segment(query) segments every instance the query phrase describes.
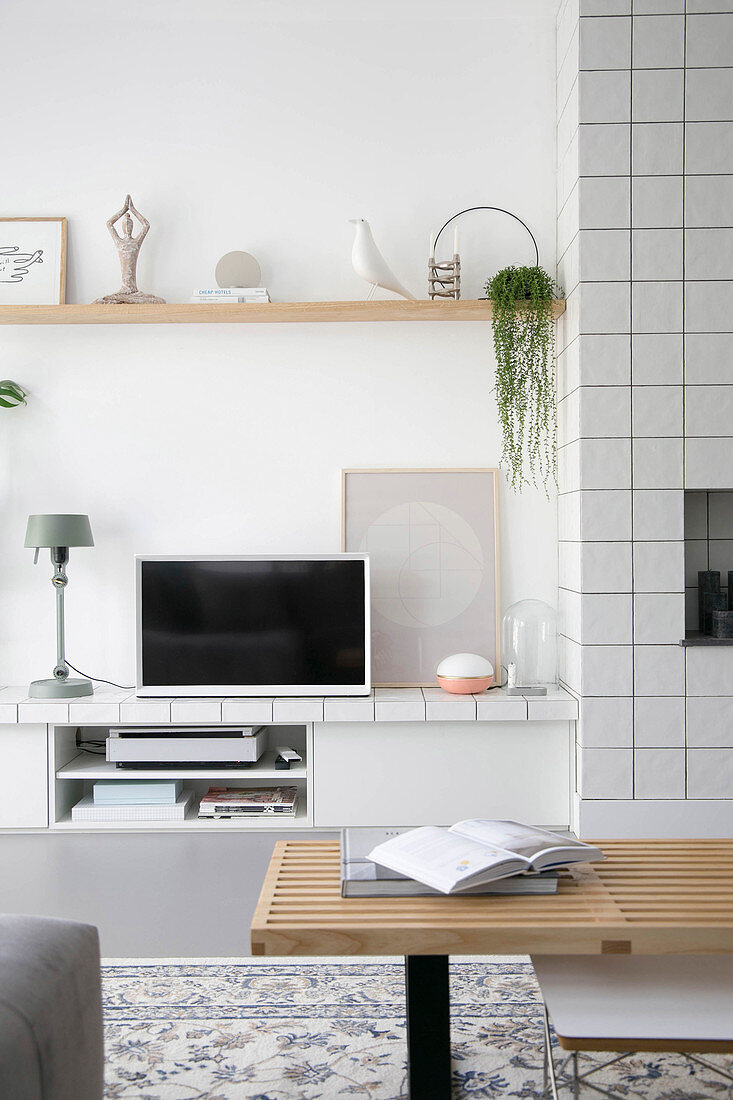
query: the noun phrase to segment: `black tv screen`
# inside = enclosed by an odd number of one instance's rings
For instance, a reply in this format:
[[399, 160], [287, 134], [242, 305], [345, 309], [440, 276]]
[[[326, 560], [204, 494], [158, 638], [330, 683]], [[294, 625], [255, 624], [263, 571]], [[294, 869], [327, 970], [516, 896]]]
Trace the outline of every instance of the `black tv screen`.
[[142, 695], [249, 695], [366, 694], [370, 691], [368, 558], [364, 555], [340, 555], [331, 557], [137, 558], [137, 653], [138, 693]]

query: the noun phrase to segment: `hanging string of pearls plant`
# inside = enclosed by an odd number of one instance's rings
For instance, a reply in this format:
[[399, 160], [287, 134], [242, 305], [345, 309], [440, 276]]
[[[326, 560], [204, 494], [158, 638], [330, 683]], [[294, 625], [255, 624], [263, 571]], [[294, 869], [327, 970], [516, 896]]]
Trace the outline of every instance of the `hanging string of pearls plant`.
[[526, 484], [542, 487], [549, 496], [549, 485], [557, 480], [557, 415], [555, 369], [555, 332], [553, 306], [556, 295], [555, 281], [540, 267], [510, 267], [498, 271], [486, 284], [486, 292], [492, 303], [492, 324], [496, 362], [495, 393], [503, 443], [502, 466], [513, 489], [517, 492]]

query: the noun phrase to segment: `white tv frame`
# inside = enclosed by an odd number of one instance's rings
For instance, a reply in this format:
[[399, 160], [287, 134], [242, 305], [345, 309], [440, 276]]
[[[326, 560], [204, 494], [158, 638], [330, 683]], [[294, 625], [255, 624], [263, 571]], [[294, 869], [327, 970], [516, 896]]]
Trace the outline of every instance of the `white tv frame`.
[[[135, 555], [135, 591], [136, 613], [135, 641], [136, 659], [136, 695], [143, 697], [255, 697], [360, 696], [369, 695], [371, 691], [371, 627], [369, 554], [357, 553], [337, 553], [322, 555], [306, 554], [298, 555]], [[365, 626], [364, 646], [365, 658], [365, 678], [363, 683], [348, 685], [338, 684], [298, 685], [278, 684], [256, 685], [207, 685], [144, 685], [142, 677], [142, 616], [141, 595], [142, 563], [152, 561], [189, 562], [210, 561], [338, 561], [357, 560], [364, 562]]]

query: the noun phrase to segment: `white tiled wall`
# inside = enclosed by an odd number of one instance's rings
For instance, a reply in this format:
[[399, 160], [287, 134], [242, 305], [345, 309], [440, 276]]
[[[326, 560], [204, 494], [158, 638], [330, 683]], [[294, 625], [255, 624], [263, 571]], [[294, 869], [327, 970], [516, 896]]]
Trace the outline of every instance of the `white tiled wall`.
[[668, 822], [674, 800], [733, 800], [733, 649], [681, 648], [686, 622], [695, 621], [697, 568], [720, 568], [725, 587], [733, 550], [733, 0], [633, 0], [566, 0], [558, 15], [558, 253], [571, 303], [560, 328], [558, 369], [561, 435], [559, 519], [563, 679], [582, 697], [578, 739], [578, 788], [581, 801], [623, 806], [634, 800], [659, 806], [660, 822]]

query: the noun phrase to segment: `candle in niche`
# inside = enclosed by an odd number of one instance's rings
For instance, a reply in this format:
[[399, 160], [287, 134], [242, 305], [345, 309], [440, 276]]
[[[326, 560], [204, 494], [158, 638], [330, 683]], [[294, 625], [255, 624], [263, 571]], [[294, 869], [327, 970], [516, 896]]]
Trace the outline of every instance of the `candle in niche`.
[[729, 610], [715, 610], [712, 614], [712, 636], [718, 638], [733, 639], [733, 611]]
[[716, 592], [705, 592], [703, 595], [703, 633], [706, 635], [711, 635], [713, 626], [713, 616], [714, 612], [727, 610], [727, 598], [724, 593]]
[[709, 624], [707, 630], [705, 624], [705, 598], [706, 594], [720, 594], [720, 571], [705, 570], [707, 571], [698, 571], [698, 609], [699, 629], [701, 633], [709, 633], [712, 624], [711, 619], [707, 620]]

